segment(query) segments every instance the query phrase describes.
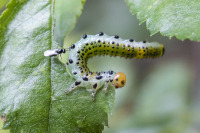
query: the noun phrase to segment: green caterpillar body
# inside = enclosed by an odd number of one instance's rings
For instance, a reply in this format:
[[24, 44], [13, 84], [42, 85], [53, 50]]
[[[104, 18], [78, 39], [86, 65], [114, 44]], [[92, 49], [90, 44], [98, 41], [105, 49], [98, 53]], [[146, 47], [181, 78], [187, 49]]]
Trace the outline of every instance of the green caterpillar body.
[[89, 58], [94, 56], [97, 55], [103, 55], [118, 56], [126, 58], [136, 58], [140, 59], [147, 58], [154, 58], [162, 56], [164, 52], [164, 46], [161, 44], [155, 42], [151, 42], [151, 43], [145, 41], [141, 42], [136, 42], [132, 39], [126, 40], [121, 39], [119, 36], [109, 36], [101, 32], [99, 34], [95, 35], [83, 35], [82, 39], [76, 43], [71, 45], [69, 55], [69, 59], [67, 63], [67, 65], [70, 71], [72, 76], [76, 79], [76, 82], [67, 90], [67, 94], [79, 86], [89, 88], [93, 88], [92, 97], [93, 101], [97, 90], [103, 86], [104, 86], [104, 89], [105, 93], [108, 85], [109, 84], [114, 85], [116, 89], [124, 86], [126, 81], [126, 76], [122, 73], [116, 73], [112, 71], [106, 72], [91, 72], [87, 66], [87, 62]]

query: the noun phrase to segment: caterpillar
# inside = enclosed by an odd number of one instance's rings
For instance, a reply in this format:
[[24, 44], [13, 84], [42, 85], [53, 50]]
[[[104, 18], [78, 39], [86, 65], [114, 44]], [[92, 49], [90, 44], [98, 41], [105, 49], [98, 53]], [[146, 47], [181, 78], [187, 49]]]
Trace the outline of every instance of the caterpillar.
[[[87, 62], [89, 58], [98, 55], [103, 55], [118, 56], [131, 59], [132, 58], [136, 58], [140, 59], [147, 58], [154, 58], [162, 56], [164, 53], [164, 46], [156, 42], [149, 43], [145, 41], [141, 42], [136, 42], [132, 39], [125, 40], [121, 39], [118, 35], [113, 36], [109, 36], [101, 32], [96, 35], [88, 35], [86, 34], [82, 36], [81, 40], [73, 44], [68, 48], [69, 52], [69, 56], [68, 60], [66, 64], [69, 69], [71, 74], [76, 80], [65, 93], [68, 94], [74, 90], [78, 87], [93, 88], [91, 93], [93, 101], [96, 93], [99, 88], [104, 87], [104, 92], [106, 92], [108, 85], [112, 85], [116, 88], [121, 88], [125, 85], [126, 81], [126, 77], [124, 73], [120, 72], [117, 73], [113, 71], [103, 72], [91, 72], [87, 66]], [[55, 56], [65, 52], [65, 49], [57, 49], [55, 50], [48, 50], [44, 52], [44, 56]]]

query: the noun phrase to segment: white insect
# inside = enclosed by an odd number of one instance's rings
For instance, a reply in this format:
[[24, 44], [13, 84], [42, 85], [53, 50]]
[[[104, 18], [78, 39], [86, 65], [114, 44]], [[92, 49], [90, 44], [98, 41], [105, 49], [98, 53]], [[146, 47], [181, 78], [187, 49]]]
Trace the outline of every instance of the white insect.
[[51, 50], [48, 50], [44, 52], [44, 56], [50, 56], [53, 57], [51, 56], [56, 56], [62, 53], [65, 53], [67, 51], [64, 49], [55, 49]]

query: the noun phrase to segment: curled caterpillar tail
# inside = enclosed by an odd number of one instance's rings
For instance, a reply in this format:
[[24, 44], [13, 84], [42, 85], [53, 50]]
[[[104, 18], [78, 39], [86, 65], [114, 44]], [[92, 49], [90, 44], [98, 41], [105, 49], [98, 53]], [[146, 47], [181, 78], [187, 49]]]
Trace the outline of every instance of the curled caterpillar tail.
[[125, 40], [121, 39], [118, 35], [113, 36], [109, 36], [101, 32], [102, 33], [100, 33], [96, 35], [83, 35], [82, 39], [76, 43], [72, 44], [71, 49], [69, 55], [69, 59], [67, 63], [67, 64], [69, 68], [75, 76], [76, 78], [76, 73], [77, 73], [83, 76], [84, 75], [92, 75], [89, 73], [91, 73], [88, 67], [87, 66], [87, 62], [89, 58], [94, 56], [97, 55], [103, 55], [118, 56], [126, 58], [137, 58], [141, 59], [148, 58], [154, 58], [162, 56], [164, 52], [164, 47], [163, 45], [156, 42], [147, 42], [145, 41], [141, 42], [137, 42], [132, 39]]
[[94, 35], [88, 35], [79, 41], [78, 44], [76, 42], [75, 46], [80, 46], [75, 50], [78, 52], [79, 56], [79, 58], [81, 58], [87, 61], [87, 59], [93, 56], [98, 55], [103, 55], [118, 56], [126, 58], [137, 58], [141, 59], [146, 58], [154, 58], [159, 57], [163, 55], [164, 49], [163, 45], [156, 42], [152, 42], [150, 43], [145, 41], [141, 42], [136, 42], [132, 39], [126, 40], [119, 38], [119, 36], [108, 36], [104, 34], [105, 35], [100, 36], [98, 35], [92, 36]]
[[[89, 58], [98, 55], [103, 55], [118, 56], [131, 59], [132, 58], [140, 59], [149, 58], [154, 58], [162, 56], [164, 53], [164, 46], [156, 42], [148, 42], [144, 41], [140, 42], [137, 42], [132, 39], [124, 40], [117, 35], [113, 36], [109, 36], [101, 32], [96, 35], [83, 35], [81, 40], [71, 45], [69, 49], [69, 59], [66, 63], [72, 76], [77, 79], [74, 85], [73, 83], [66, 93], [67, 94], [78, 87], [78, 86], [82, 87], [91, 88], [93, 89], [92, 96], [93, 101], [97, 90], [103, 86], [104, 86], [104, 92], [106, 92], [107, 87], [109, 84], [114, 86], [116, 88], [120, 88], [124, 86], [126, 82], [126, 75], [120, 72], [118, 73], [112, 71], [104, 72], [91, 72], [87, 66], [87, 62]], [[51, 51], [53, 50], [46, 51], [45, 56], [54, 56], [66, 52], [62, 49], [58, 49]]]

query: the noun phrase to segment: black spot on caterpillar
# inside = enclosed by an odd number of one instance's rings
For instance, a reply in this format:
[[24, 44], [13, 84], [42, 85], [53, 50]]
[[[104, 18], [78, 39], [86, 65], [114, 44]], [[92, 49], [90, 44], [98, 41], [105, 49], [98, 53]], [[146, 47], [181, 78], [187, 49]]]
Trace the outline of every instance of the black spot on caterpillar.
[[[69, 48], [69, 58], [67, 64], [72, 76], [76, 78], [76, 82], [67, 90], [66, 94], [67, 94], [78, 87], [78, 86], [82, 87], [93, 88], [92, 99], [94, 100], [95, 95], [97, 90], [103, 86], [104, 86], [104, 89], [105, 93], [108, 85], [109, 84], [115, 86], [115, 88], [120, 88], [124, 86], [126, 82], [126, 76], [122, 72], [118, 72], [118, 73], [112, 71], [104, 72], [99, 72], [97, 73], [91, 72], [87, 66], [87, 62], [89, 58], [94, 56], [97, 55], [103, 55], [118, 56], [131, 59], [132, 58], [137, 58], [141, 59], [146, 58], [154, 58], [162, 56], [164, 53], [164, 46], [161, 44], [155, 42], [151, 42], [151, 43], [145, 41], [141, 42], [136, 42], [132, 39], [125, 40], [121, 39], [118, 35], [113, 36], [109, 36], [101, 32], [96, 35], [83, 35], [81, 40], [73, 44]], [[62, 53], [66, 53], [64, 49], [57, 49], [55, 50], [48, 50], [43, 54], [46, 56], [53, 56], [58, 55]]]

